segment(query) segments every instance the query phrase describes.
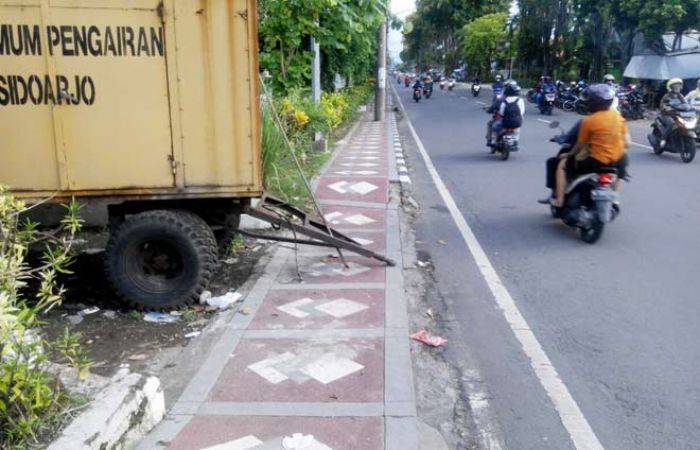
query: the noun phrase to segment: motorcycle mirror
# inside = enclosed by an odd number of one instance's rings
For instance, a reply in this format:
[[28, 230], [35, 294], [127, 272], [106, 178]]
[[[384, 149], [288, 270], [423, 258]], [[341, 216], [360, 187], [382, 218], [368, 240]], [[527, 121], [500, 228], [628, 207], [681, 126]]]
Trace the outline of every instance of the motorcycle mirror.
[[549, 128], [552, 129], [558, 128], [560, 124], [558, 121], [554, 121], [549, 124]]

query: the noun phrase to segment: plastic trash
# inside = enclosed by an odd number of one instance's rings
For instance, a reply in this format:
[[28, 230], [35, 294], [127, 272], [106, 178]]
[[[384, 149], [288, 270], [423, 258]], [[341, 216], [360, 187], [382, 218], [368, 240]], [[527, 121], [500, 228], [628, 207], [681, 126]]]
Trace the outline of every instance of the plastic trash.
[[200, 335], [201, 333], [201, 331], [194, 331], [187, 333], [183, 336], [188, 339], [196, 337]]
[[95, 306], [91, 307], [81, 310], [79, 314], [83, 316], [92, 314], [97, 312], [101, 310], [99, 309], [101, 308]]
[[305, 435], [301, 433], [295, 433], [291, 436], [285, 436], [282, 441], [282, 448], [285, 450], [330, 450], [330, 448], [316, 440], [313, 435]]
[[174, 316], [166, 313], [154, 312], [150, 312], [143, 315], [143, 320], [148, 322], [155, 323], [172, 323], [177, 321], [181, 318], [178, 316]]
[[207, 304], [218, 308], [221, 310], [224, 310], [230, 307], [242, 298], [242, 294], [235, 292], [229, 292], [221, 296], [215, 297], [209, 297], [206, 301]]
[[427, 331], [423, 329], [411, 335], [411, 339], [418, 341], [430, 346], [437, 347], [441, 346], [447, 343], [448, 341], [442, 337], [430, 335]]
[[212, 298], [212, 294], [210, 291], [206, 290], [204, 290], [200, 295], [199, 302], [201, 305], [205, 305], [208, 304], [208, 300]]

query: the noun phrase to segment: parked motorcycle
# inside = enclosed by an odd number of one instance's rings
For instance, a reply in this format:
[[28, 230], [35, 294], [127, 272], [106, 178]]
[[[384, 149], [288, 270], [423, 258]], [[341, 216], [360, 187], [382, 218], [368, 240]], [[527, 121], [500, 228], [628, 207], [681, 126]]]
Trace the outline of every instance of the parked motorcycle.
[[648, 136], [648, 140], [652, 147], [655, 154], [660, 155], [665, 152], [674, 153], [679, 153], [684, 163], [689, 163], [694, 159], [696, 152], [696, 138], [697, 140], [696, 128], [698, 124], [698, 114], [693, 107], [694, 106], [676, 101], [669, 104], [674, 110], [672, 130], [667, 135], [665, 141], [662, 138], [662, 133], [663, 125], [658, 117], [652, 125], [652, 132]]
[[[571, 182], [566, 190], [563, 207], [550, 206], [552, 217], [561, 219], [567, 226], [578, 229], [581, 238], [585, 243], [593, 244], [599, 240], [602, 235], [606, 225], [612, 222], [619, 213], [619, 208], [615, 202], [619, 196], [614, 187], [618, 179], [617, 169], [609, 167], [599, 169], [595, 172], [582, 175]], [[562, 150], [567, 150], [571, 147], [571, 143], [567, 142], [565, 134], [562, 129], [562, 134], [550, 140], [563, 146]], [[555, 121], [550, 124], [550, 128], [559, 128], [559, 122]]]
[[416, 103], [417, 103], [421, 100], [422, 96], [422, 91], [421, 87], [415, 87], [413, 93], [413, 98]]
[[473, 97], [478, 97], [481, 90], [481, 85], [478, 83], [473, 83], [471, 89], [471, 90]]

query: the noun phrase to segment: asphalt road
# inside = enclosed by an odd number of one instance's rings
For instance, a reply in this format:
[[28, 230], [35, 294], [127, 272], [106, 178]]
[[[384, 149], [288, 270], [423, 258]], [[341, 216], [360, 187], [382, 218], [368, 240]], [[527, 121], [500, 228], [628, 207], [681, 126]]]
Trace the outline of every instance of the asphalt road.
[[[655, 156], [647, 147], [635, 146], [630, 149], [632, 181], [624, 186], [622, 213], [595, 246], [583, 243], [576, 232], [550, 218], [547, 208], [535, 202], [544, 195], [544, 160], [559, 150], [546, 140], [554, 134], [542, 120], [559, 120], [567, 129], [580, 116], [555, 110], [552, 117], [543, 117], [529, 104], [521, 136], [521, 151], [505, 162], [488, 152], [483, 137], [488, 116], [483, 110], [489, 91], [476, 100], [462, 87], [453, 92], [436, 91], [433, 98], [414, 104], [410, 90], [399, 86], [398, 91], [408, 115], [437, 170], [514, 301], [599, 440], [605, 449], [700, 449], [700, 160], [684, 165], [678, 155]], [[415, 223], [419, 254], [432, 259], [438, 290], [428, 294], [445, 305], [444, 322], [450, 341], [445, 356], [457, 366], [473, 365], [486, 387], [489, 414], [499, 440], [508, 449], [575, 449], [568, 431], [494, 299], [403, 125], [399, 126], [406, 143], [414, 196], [423, 208]], [[646, 145], [647, 122], [629, 123], [633, 141]]]

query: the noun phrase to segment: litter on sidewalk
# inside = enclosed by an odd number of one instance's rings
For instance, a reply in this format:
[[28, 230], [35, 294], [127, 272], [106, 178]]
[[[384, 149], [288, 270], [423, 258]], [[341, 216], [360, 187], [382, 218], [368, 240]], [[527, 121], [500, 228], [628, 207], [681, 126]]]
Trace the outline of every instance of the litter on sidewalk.
[[447, 339], [437, 336], [433, 336], [429, 334], [426, 330], [421, 330], [411, 335], [411, 339], [418, 341], [430, 346], [437, 347], [442, 346], [448, 342]]
[[172, 323], [177, 321], [181, 318], [179, 316], [175, 316], [165, 313], [154, 312], [150, 312], [143, 315], [143, 320], [148, 322], [155, 323]]
[[229, 292], [221, 296], [213, 297], [211, 291], [203, 291], [200, 297], [200, 304], [204, 305], [204, 304], [215, 307], [221, 310], [225, 310], [238, 301], [242, 298], [242, 294], [235, 292]]

